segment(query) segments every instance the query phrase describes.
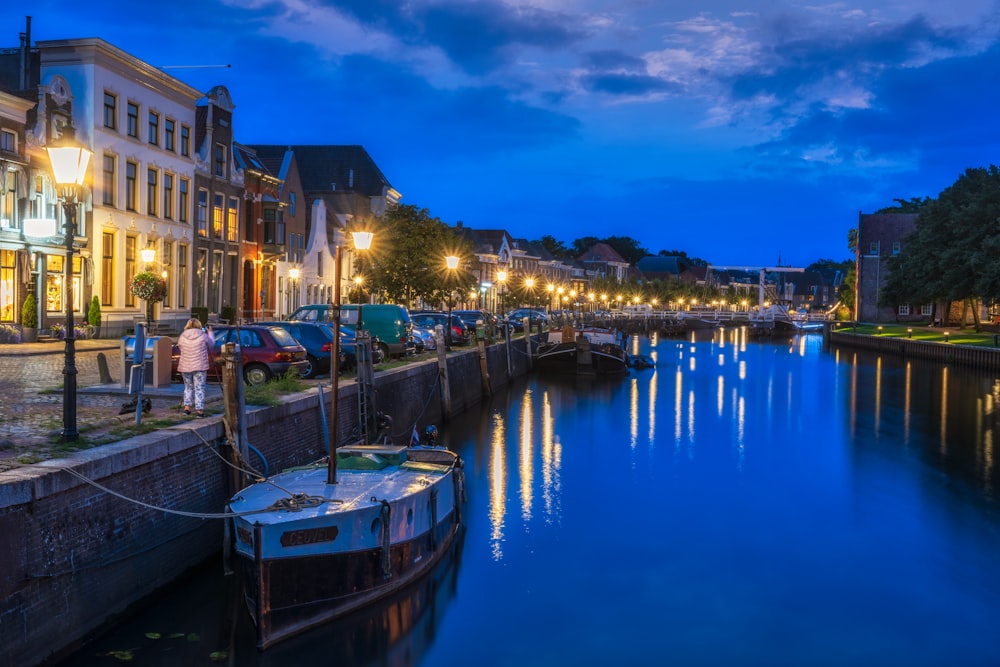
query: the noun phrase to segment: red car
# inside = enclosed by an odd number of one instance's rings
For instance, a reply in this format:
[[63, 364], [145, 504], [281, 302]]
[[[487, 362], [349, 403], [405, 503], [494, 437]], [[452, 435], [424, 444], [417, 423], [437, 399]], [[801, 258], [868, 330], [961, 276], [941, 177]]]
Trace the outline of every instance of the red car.
[[[274, 377], [283, 375], [290, 371], [303, 376], [308, 366], [306, 350], [285, 330], [279, 327], [255, 325], [231, 326], [213, 326], [211, 333], [214, 338], [214, 347], [208, 377], [212, 379], [221, 380], [222, 365], [221, 348], [224, 343], [238, 343], [240, 347], [244, 381], [251, 386], [265, 383]], [[179, 357], [179, 349], [175, 344], [172, 349], [172, 376], [176, 378], [180, 377], [177, 368]]]

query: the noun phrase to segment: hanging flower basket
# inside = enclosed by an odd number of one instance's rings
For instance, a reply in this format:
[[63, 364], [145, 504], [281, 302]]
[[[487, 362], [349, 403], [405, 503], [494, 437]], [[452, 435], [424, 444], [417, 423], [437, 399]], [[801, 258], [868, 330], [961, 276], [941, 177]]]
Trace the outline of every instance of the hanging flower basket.
[[144, 271], [135, 275], [130, 282], [129, 289], [131, 294], [150, 303], [156, 303], [161, 301], [165, 298], [167, 291], [167, 285], [164, 279], [149, 271]]

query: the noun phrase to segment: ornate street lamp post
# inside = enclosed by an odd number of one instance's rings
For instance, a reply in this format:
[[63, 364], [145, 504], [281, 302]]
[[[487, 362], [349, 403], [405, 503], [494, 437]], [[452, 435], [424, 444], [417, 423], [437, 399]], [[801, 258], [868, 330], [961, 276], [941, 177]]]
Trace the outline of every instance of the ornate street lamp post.
[[502, 270], [497, 272], [497, 280], [500, 286], [499, 293], [499, 297], [500, 301], [498, 310], [500, 311], [501, 316], [505, 315], [504, 310], [504, 289], [508, 273]]
[[[363, 231], [354, 231], [352, 235], [356, 251], [365, 252], [369, 250], [373, 241], [374, 233]], [[359, 293], [358, 317], [356, 331], [359, 332], [363, 329], [363, 318], [362, 320], [363, 299], [361, 299]]]
[[447, 339], [448, 347], [450, 347], [452, 340], [452, 333], [453, 329], [452, 318], [452, 294], [453, 276], [459, 265], [460, 257], [453, 255], [447, 255], [445, 259], [448, 272], [448, 284], [449, 288], [448, 295], [448, 314], [447, 325], [448, 337]]
[[85, 179], [91, 152], [80, 146], [47, 147], [55, 182], [59, 186], [62, 199], [65, 221], [65, 261], [64, 268], [66, 319], [64, 380], [63, 397], [63, 426], [62, 437], [64, 441], [76, 441], [79, 437], [77, 426], [77, 371], [75, 359], [75, 339], [73, 273], [74, 242], [77, 230], [76, 219], [80, 191]]

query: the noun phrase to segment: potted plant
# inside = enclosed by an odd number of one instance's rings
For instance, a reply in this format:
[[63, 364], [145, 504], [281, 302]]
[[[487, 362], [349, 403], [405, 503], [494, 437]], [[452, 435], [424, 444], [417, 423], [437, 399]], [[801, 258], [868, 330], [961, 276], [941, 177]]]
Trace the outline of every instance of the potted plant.
[[151, 271], [145, 271], [136, 274], [131, 280], [129, 286], [131, 294], [146, 301], [146, 324], [148, 329], [153, 326], [154, 310], [154, 304], [163, 300], [167, 292], [167, 285], [165, 280]]
[[236, 319], [236, 311], [235, 307], [228, 305], [224, 305], [221, 310], [220, 315], [220, 319], [226, 323], [230, 324], [234, 324]]
[[87, 318], [88, 323], [93, 329], [93, 337], [98, 338], [100, 334], [100, 329], [102, 321], [101, 307], [99, 297], [94, 294], [89, 308]]
[[22, 342], [37, 342], [37, 336], [38, 317], [37, 312], [37, 301], [34, 293], [29, 293], [26, 298], [22, 306], [21, 316], [22, 332]]

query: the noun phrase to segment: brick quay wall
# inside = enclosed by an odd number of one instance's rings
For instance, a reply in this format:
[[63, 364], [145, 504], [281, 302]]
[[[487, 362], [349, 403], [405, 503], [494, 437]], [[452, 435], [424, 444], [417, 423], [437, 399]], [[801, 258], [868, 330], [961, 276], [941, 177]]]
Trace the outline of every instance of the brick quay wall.
[[[227, 511], [229, 469], [218, 453], [225, 440], [224, 421], [219, 417], [193, 421], [49, 461], [0, 473], [0, 666], [19, 667], [41, 664], [66, 653], [88, 634], [221, 550], [224, 520], [211, 517]], [[271, 472], [323, 458], [325, 452], [319, 390], [314, 387], [274, 407], [248, 408], [245, 415], [249, 443], [263, 455]], [[393, 418], [393, 436], [405, 443], [413, 425], [442, 424], [444, 412], [437, 361], [429, 361], [375, 374], [377, 409]], [[483, 400], [481, 365], [477, 349], [447, 356], [452, 413], [458, 414]], [[521, 338], [510, 345], [511, 374], [507, 373], [507, 351], [502, 343], [485, 349], [490, 385], [496, 389], [529, 370], [525, 342]], [[338, 427], [341, 443], [358, 430], [357, 383], [345, 383], [338, 391]]]
[[855, 347], [893, 354], [903, 357], [919, 358], [946, 364], [953, 364], [991, 371], [1000, 372], [1000, 349], [974, 346], [968, 346], [945, 343], [920, 341], [897, 337], [889, 337], [873, 335], [861, 335], [845, 332], [827, 331], [823, 333], [830, 343], [838, 346]]

